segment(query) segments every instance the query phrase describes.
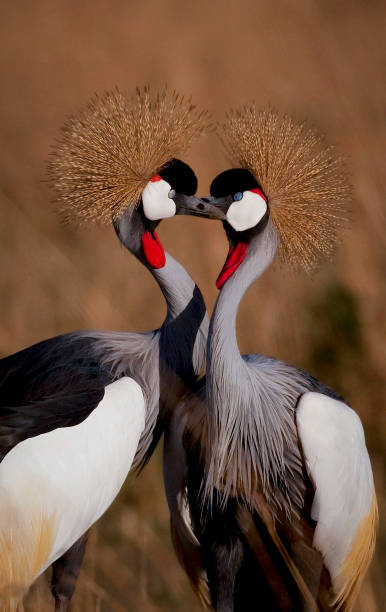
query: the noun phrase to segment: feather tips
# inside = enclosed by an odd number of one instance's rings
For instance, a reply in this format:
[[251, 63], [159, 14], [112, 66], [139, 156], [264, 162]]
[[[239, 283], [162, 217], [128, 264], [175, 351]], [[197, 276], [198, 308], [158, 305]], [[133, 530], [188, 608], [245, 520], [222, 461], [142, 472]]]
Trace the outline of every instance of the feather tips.
[[279, 256], [295, 268], [301, 267], [308, 271], [323, 257], [330, 256], [346, 221], [346, 202], [350, 199], [351, 189], [342, 158], [336, 156], [333, 147], [326, 145], [323, 137], [303, 123], [297, 123], [287, 115], [281, 115], [270, 107], [259, 111], [252, 105], [230, 111], [218, 134], [233, 164], [247, 169], [253, 174], [268, 198], [272, 218], [280, 238]]
[[377, 525], [378, 525], [378, 509], [376, 496], [374, 491], [370, 511], [367, 517], [361, 521], [352, 547], [344, 562], [339, 575], [335, 577], [334, 584], [336, 588], [336, 593], [333, 602], [337, 609], [346, 611], [351, 610], [357, 598], [362, 582], [373, 556], [375, 545]]
[[48, 178], [57, 195], [56, 199], [59, 209], [67, 220], [77, 217], [79, 222], [97, 221], [107, 223], [121, 215], [126, 208], [137, 204], [148, 181], [173, 158], [182, 155], [192, 142], [210, 127], [208, 115], [205, 111], [198, 111], [190, 99], [186, 100], [174, 91], [170, 92], [166, 89], [156, 95], [151, 95], [149, 86], [142, 90], [138, 89], [132, 98], [128, 98], [117, 89], [107, 92], [100, 96], [95, 95], [86, 107], [77, 114], [69, 117], [62, 128], [61, 133], [53, 147], [47, 170]]

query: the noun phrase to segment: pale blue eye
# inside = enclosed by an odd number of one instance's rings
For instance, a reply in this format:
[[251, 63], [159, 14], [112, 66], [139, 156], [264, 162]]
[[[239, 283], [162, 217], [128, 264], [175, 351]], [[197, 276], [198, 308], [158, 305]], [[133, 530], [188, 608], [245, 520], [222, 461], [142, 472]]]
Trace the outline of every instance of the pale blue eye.
[[243, 197], [243, 193], [241, 192], [236, 192], [233, 197], [233, 200], [236, 201], [240, 201]]
[[171, 199], [175, 197], [176, 193], [177, 192], [173, 189], [171, 189], [168, 194], [168, 197]]

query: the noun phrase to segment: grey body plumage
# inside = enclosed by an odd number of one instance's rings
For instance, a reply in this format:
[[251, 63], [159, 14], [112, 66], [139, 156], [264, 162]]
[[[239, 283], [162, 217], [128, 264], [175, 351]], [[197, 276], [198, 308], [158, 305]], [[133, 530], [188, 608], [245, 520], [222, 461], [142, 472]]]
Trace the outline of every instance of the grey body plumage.
[[[165, 446], [164, 469], [167, 496], [172, 518], [172, 531], [177, 553], [194, 587], [203, 599], [219, 612], [243, 612], [256, 607], [252, 602], [257, 595], [261, 609], [280, 610], [348, 609], [357, 591], [350, 591], [350, 577], [338, 587], [337, 572], [330, 574], [324, 559], [325, 550], [315, 543], [317, 511], [313, 505], [317, 488], [310, 473], [299, 431], [298, 407], [303, 398], [309, 396], [322, 398], [341, 406], [334, 415], [349, 409], [339, 394], [304, 371], [276, 359], [259, 354], [241, 356], [236, 338], [236, 319], [239, 305], [247, 289], [268, 267], [273, 260], [279, 245], [279, 235], [266, 198], [258, 182], [249, 170], [237, 168], [220, 174], [212, 183], [210, 201], [218, 212], [202, 216], [217, 218], [220, 209], [230, 248], [227, 259], [217, 281], [220, 291], [210, 323], [207, 348], [206, 378], [199, 381], [193, 393], [188, 393], [176, 410], [168, 431], [169, 446]], [[363, 545], [363, 561], [351, 573], [358, 584], [371, 556], [373, 537], [371, 529]], [[177, 474], [168, 477], [177, 456], [185, 454]], [[290, 248], [302, 248], [296, 238]]]
[[[2, 458], [20, 442], [55, 430], [82, 424], [102, 402], [107, 387], [122, 378], [138, 383], [143, 401], [144, 427], [137, 438], [138, 429], [134, 429], [132, 439], [135, 455], [127, 469], [141, 469], [150, 457], [163, 431], [171, 412], [185, 391], [193, 386], [204, 366], [208, 319], [203, 298], [197, 286], [183, 267], [163, 250], [155, 231], [159, 221], [147, 218], [142, 200], [134, 210], [127, 209], [113, 224], [121, 243], [143, 263], [153, 275], [165, 298], [167, 307], [165, 320], [159, 329], [141, 333], [87, 330], [63, 335], [44, 341], [0, 361], [0, 380], [2, 392], [2, 403], [0, 407], [0, 450]], [[67, 611], [84, 553], [90, 523], [86, 523], [86, 529], [79, 540], [53, 561], [53, 581], [51, 587], [55, 600], [56, 610]], [[168, 164], [164, 179], [156, 176], [156, 193], [165, 194], [165, 188], [170, 191], [175, 176], [191, 195], [195, 190], [197, 180], [190, 168], [181, 162], [174, 160]], [[175, 210], [194, 196], [174, 191], [173, 199]], [[146, 202], [151, 205], [160, 201], [154, 195]], [[33, 574], [26, 579], [26, 589], [37, 574]], [[130, 405], [128, 405], [127, 428], [131, 422]], [[166, 194], [162, 203], [168, 206], [171, 198]], [[63, 514], [71, 519], [73, 515], [63, 508]], [[12, 560], [8, 564], [11, 569], [9, 580], [12, 585]], [[138, 408], [133, 405], [133, 416]]]
[[[131, 377], [139, 384], [143, 392], [146, 406], [145, 424], [132, 465], [132, 469], [141, 469], [150, 457], [157, 444], [172, 410], [185, 391], [193, 385], [204, 366], [208, 319], [202, 295], [189, 275], [179, 263], [166, 253], [166, 266], [153, 273], [165, 296], [168, 310], [163, 325], [154, 331], [140, 333], [91, 331], [74, 332], [45, 341], [0, 361], [0, 380], [2, 391], [2, 400], [0, 408], [0, 450], [2, 458], [16, 445], [23, 440], [46, 433], [57, 428], [74, 426], [85, 420], [103, 399], [105, 387], [123, 376]], [[52, 592], [55, 598], [56, 610], [67, 610], [81, 565], [87, 539], [87, 532], [62, 556], [53, 563]]]
[[[240, 301], [250, 285], [270, 264], [276, 252], [277, 240], [273, 225], [269, 222], [253, 241], [243, 263], [226, 283], [218, 297], [210, 323], [207, 348], [207, 375], [198, 382], [193, 392], [188, 392], [174, 412], [165, 436], [164, 468], [166, 491], [172, 518], [172, 531], [177, 553], [194, 587], [207, 603], [211, 601], [216, 610], [245, 611], [259, 583], [259, 596], [263, 609], [283, 610], [277, 599], [280, 588], [298, 609], [307, 610], [309, 603], [301, 591], [268, 533], [270, 527], [295, 544], [288, 544], [292, 558], [301, 567], [307, 593], [316, 600], [324, 569], [320, 554], [312, 548], [313, 522], [306, 507], [314, 492], [313, 486], [306, 474], [296, 423], [296, 407], [303, 393], [314, 391], [342, 400], [336, 392], [304, 371], [274, 358], [260, 354], [240, 355], [236, 336], [236, 317]], [[261, 577], [261, 558], [256, 558], [251, 530], [271, 548], [272, 566], [279, 576], [275, 591], [266, 579]]]
[[250, 285], [260, 276], [273, 260], [278, 242], [273, 225], [269, 220], [267, 226], [253, 241], [243, 263], [226, 283], [219, 296], [211, 320], [208, 339], [207, 381], [208, 425], [204, 447], [210, 450], [206, 459], [207, 470], [206, 495], [214, 488], [222, 491], [225, 502], [231, 493], [240, 496], [248, 505], [251, 501], [256, 480], [261, 482], [264, 494], [275, 507], [289, 516], [303, 506], [305, 487], [303, 479], [301, 458], [295, 420], [295, 411], [298, 400], [303, 393], [316, 390], [326, 392], [333, 397], [340, 396], [302, 370], [276, 359], [262, 355], [240, 355], [236, 335], [236, 316], [241, 299]]
[[[117, 90], [93, 97], [89, 104], [66, 121], [54, 145], [48, 165], [48, 178], [56, 193], [56, 203], [67, 221], [75, 219], [82, 223], [94, 221], [113, 223], [120, 242], [150, 270], [164, 294], [167, 304], [166, 320], [158, 330], [144, 333], [85, 331], [67, 334], [41, 342], [0, 361], [0, 382], [2, 394], [0, 409], [0, 467], [6, 483], [2, 490], [2, 550], [5, 570], [0, 581], [0, 606], [9, 611], [21, 606], [23, 595], [42, 570], [53, 563], [52, 591], [57, 611], [65, 612], [68, 608], [84, 553], [88, 530], [112, 502], [131, 467], [141, 468], [152, 454], [172, 409], [185, 390], [193, 385], [203, 366], [208, 322], [202, 297], [194, 282], [176, 261], [165, 253], [155, 231], [160, 220], [178, 214], [194, 197], [198, 182], [192, 170], [176, 158], [210, 126], [207, 113], [199, 111], [192, 101], [167, 90], [154, 95], [146, 87], [131, 99]], [[33, 505], [23, 498], [23, 486], [17, 478], [7, 478], [7, 466], [15, 457], [19, 464], [17, 472], [23, 478], [28, 471], [23, 449], [33, 447], [43, 457], [42, 447], [48, 439], [55, 449], [49, 463], [51, 472], [63, 470], [54, 488], [45, 470], [47, 462], [42, 459], [43, 468], [36, 462], [36, 478], [47, 495], [39, 498], [56, 517], [55, 528], [67, 520], [63, 541], [58, 545], [58, 537], [49, 538], [49, 530], [45, 528], [47, 550], [43, 550], [29, 525], [32, 519], [26, 515], [20, 547], [26, 550], [28, 537], [32, 553], [19, 554], [13, 534], [22, 533], [21, 524], [10, 524], [5, 515], [14, 495], [14, 506], [31, 514]], [[77, 491], [66, 482], [79, 475], [73, 464], [86, 437], [87, 442], [84, 454], [86, 478]], [[98, 479], [102, 469], [108, 470], [112, 465], [111, 488], [93, 485], [92, 474]], [[60, 489], [67, 496], [71, 488], [74, 511], [60, 504]], [[65, 438], [74, 444], [74, 453], [67, 463]], [[18, 577], [17, 568], [23, 555], [27, 557], [22, 578]], [[103, 460], [98, 470], [93, 452]], [[86, 430], [90, 435], [77, 438], [77, 432]], [[100, 453], [100, 447], [105, 441], [106, 453]], [[43, 513], [39, 511], [36, 520], [41, 521]], [[63, 455], [59, 460], [58, 445]], [[102, 429], [106, 422], [106, 438]]]

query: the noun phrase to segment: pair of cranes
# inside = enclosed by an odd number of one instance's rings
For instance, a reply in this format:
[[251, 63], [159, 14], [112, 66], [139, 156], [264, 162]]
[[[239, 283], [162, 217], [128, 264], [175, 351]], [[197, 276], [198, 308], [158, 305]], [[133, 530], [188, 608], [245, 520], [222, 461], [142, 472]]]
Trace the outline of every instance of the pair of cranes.
[[[300, 369], [263, 355], [239, 355], [235, 328], [238, 306], [246, 290], [267, 268], [280, 248], [283, 259], [310, 268], [320, 254], [329, 254], [336, 239], [348, 190], [339, 162], [315, 133], [270, 110], [259, 113], [249, 106], [229, 115], [221, 136], [236, 167], [215, 177], [209, 197], [196, 198], [197, 180], [192, 170], [179, 159], [189, 144], [209, 127], [208, 116], [177, 95], [164, 93], [153, 99], [146, 88], [130, 101], [117, 91], [95, 98], [83, 112], [66, 122], [49, 165], [49, 173], [65, 215], [85, 221], [111, 219], [120, 242], [146, 266], [159, 285], [168, 305], [165, 321], [159, 329], [148, 333], [81, 331], [46, 340], [0, 361], [1, 406], [0, 411], [0, 599], [4, 610], [17, 610], [28, 587], [49, 565], [53, 565], [52, 586], [56, 611], [67, 611], [82, 560], [89, 528], [111, 504], [130, 469], [142, 468], [165, 430], [164, 478], [176, 551], [196, 591], [218, 611], [351, 609], [372, 554], [377, 511], [372, 474], [359, 419], [338, 394]], [[220, 293], [209, 325], [202, 294], [186, 270], [165, 251], [155, 231], [159, 221], [179, 213], [221, 219], [231, 248], [217, 282]], [[206, 377], [198, 379], [206, 360]]]

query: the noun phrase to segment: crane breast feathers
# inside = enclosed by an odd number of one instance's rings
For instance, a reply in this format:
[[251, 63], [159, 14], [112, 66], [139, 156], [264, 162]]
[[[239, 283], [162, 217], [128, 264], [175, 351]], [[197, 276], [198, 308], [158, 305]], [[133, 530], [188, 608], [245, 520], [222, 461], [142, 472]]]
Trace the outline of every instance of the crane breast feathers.
[[322, 553], [325, 564], [330, 573], [334, 592], [334, 599], [339, 607], [344, 606], [347, 610], [356, 597], [363, 577], [371, 560], [374, 548], [377, 519], [377, 505], [371, 466], [365, 443], [363, 428], [360, 420], [356, 413], [344, 403], [318, 393], [311, 392], [303, 395], [299, 402], [296, 415], [298, 431], [304, 454], [308, 473], [315, 486], [315, 495], [311, 510], [312, 518], [317, 522], [313, 544]]

